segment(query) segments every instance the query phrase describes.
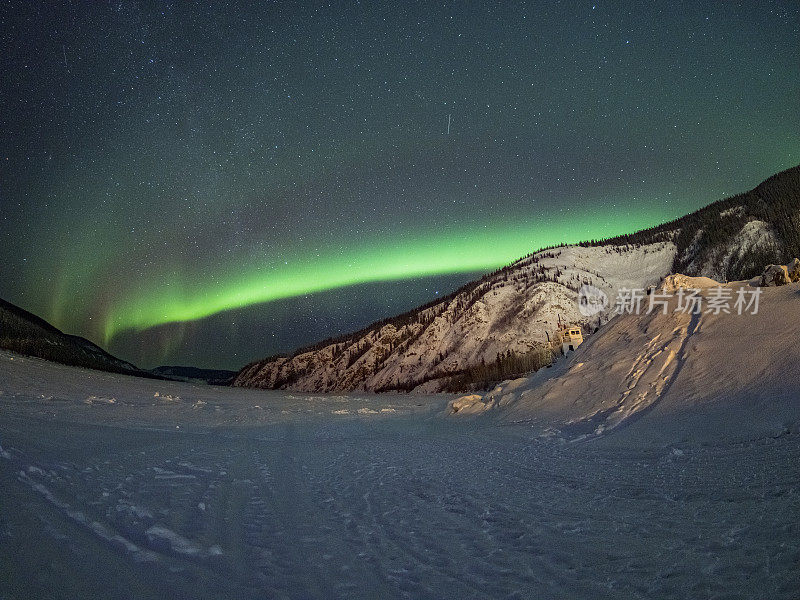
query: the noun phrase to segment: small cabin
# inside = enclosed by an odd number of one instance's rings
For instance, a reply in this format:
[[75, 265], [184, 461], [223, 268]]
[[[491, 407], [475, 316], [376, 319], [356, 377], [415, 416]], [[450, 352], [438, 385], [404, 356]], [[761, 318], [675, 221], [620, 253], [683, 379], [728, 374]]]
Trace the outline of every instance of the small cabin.
[[561, 329], [562, 351], [565, 355], [569, 352], [574, 350], [583, 343], [583, 337], [580, 327], [568, 326]]

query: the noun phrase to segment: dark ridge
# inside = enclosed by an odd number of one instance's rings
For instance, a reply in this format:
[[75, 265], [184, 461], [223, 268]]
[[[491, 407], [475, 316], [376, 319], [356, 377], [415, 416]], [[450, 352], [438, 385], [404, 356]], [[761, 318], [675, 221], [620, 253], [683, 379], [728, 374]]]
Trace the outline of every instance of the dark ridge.
[[224, 385], [232, 380], [238, 372], [218, 369], [205, 369], [188, 366], [160, 366], [150, 370], [154, 374], [171, 378], [177, 378], [191, 380], [198, 380], [215, 385]]
[[64, 333], [43, 319], [15, 305], [0, 299], [0, 348], [24, 355], [40, 358], [67, 365], [94, 369], [109, 372], [159, 379], [166, 378], [140, 369], [134, 365], [115, 357], [85, 338]]

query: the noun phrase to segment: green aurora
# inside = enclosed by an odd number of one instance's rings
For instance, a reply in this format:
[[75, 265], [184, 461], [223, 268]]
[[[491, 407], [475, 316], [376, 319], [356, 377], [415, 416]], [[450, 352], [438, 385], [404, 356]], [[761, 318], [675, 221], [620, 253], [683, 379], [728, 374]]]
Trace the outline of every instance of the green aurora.
[[657, 224], [665, 219], [651, 214], [621, 219], [609, 214], [588, 214], [546, 225], [512, 224], [501, 226], [480, 226], [453, 233], [420, 235], [393, 243], [383, 240], [326, 255], [294, 256], [280, 265], [246, 264], [229, 270], [238, 274], [226, 278], [214, 277], [212, 285], [200, 280], [193, 273], [164, 275], [153, 284], [136, 290], [109, 307], [103, 333], [106, 345], [119, 333], [130, 330], [139, 331], [164, 324], [197, 320], [223, 311], [365, 283], [419, 278], [427, 276], [493, 270], [541, 247], [615, 235]]

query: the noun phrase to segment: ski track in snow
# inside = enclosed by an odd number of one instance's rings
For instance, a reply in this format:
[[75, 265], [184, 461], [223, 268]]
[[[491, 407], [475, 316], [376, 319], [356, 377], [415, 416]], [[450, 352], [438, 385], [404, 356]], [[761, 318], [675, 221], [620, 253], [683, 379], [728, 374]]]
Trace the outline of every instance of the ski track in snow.
[[[113, 389], [94, 393], [118, 399], [114, 404], [85, 404], [80, 380], [40, 380], [53, 390], [37, 389], [34, 375], [52, 368], [30, 360], [23, 384], [6, 362], [0, 370], [0, 598], [52, 597], [183, 598], [796, 598], [800, 584], [800, 445], [794, 433], [745, 441], [659, 447], [627, 442], [622, 428], [613, 435], [575, 444], [540, 439], [527, 427], [441, 419], [445, 400], [408, 397], [295, 397], [94, 375]], [[180, 391], [168, 420], [151, 392], [159, 386]], [[658, 364], [655, 343], [649, 368], [676, 369], [680, 357]], [[55, 372], [66, 378], [73, 372], [59, 366]]]

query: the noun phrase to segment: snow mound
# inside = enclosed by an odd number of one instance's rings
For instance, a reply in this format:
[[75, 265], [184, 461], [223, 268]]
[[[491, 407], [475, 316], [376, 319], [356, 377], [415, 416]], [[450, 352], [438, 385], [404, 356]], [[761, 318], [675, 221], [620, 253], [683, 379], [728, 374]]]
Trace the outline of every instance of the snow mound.
[[84, 403], [89, 405], [96, 404], [112, 404], [116, 403], [116, 399], [112, 397], [107, 397], [91, 395], [84, 400]]
[[161, 551], [169, 551], [180, 555], [197, 556], [202, 554], [202, 549], [191, 541], [171, 530], [161, 525], [154, 525], [145, 530], [145, 536], [150, 544]]
[[453, 414], [459, 413], [462, 414], [474, 414], [482, 412], [488, 409], [490, 406], [489, 402], [484, 401], [484, 397], [478, 394], [473, 394], [469, 395], [466, 395], [453, 400], [448, 404], [448, 413]]

